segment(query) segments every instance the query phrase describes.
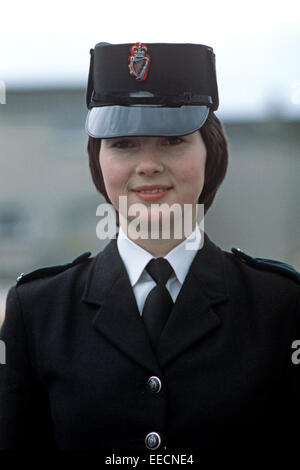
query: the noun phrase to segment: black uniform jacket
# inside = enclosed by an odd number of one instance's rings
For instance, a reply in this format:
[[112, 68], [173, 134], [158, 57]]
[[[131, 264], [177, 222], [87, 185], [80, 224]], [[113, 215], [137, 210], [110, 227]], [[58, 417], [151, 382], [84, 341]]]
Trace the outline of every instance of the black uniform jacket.
[[[88, 252], [67, 265], [41, 269], [22, 277], [8, 293], [6, 316], [1, 331], [1, 339], [6, 344], [6, 364], [0, 364], [0, 449], [37, 448], [68, 449], [145, 451], [145, 436], [153, 431], [159, 434], [162, 442], [156, 452], [195, 451], [203, 449], [224, 447], [236, 449], [240, 447], [294, 446], [298, 440], [300, 416], [300, 364], [295, 341], [300, 340], [300, 275], [292, 267], [279, 262], [250, 257], [237, 249], [233, 253], [222, 250], [205, 235], [204, 247], [197, 252], [160, 339], [157, 355], [153, 352], [123, 263], [118, 252], [116, 239], [111, 240], [104, 250], [92, 258]], [[161, 379], [162, 389], [157, 393], [147, 383], [151, 375]]]

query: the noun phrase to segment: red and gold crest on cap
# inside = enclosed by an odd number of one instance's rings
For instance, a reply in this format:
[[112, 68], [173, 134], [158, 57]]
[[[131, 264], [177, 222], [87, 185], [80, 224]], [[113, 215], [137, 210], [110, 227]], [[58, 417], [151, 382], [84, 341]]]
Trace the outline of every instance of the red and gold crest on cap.
[[136, 80], [140, 81], [144, 81], [146, 78], [148, 73], [150, 62], [151, 61], [150, 56], [147, 52], [147, 46], [139, 42], [130, 47], [131, 54], [128, 59], [129, 63], [128, 67], [131, 75], [135, 76]]

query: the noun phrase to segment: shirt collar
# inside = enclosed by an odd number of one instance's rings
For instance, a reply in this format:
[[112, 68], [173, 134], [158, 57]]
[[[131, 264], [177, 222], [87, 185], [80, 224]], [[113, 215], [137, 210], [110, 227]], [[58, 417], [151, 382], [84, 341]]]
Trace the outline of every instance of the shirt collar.
[[[120, 225], [117, 241], [118, 249], [127, 271], [131, 285], [134, 286], [138, 281], [146, 266], [150, 260], [154, 258], [153, 255], [129, 239], [123, 230]], [[191, 264], [201, 244], [201, 233], [197, 224], [196, 225], [194, 231], [184, 240], [163, 257], [168, 260], [172, 267], [179, 282], [183, 284], [185, 278], [189, 270]], [[190, 249], [186, 248], [190, 245]]]
[[[185, 278], [188, 272], [194, 258], [201, 245], [201, 233], [197, 224], [196, 225], [194, 231], [184, 240], [178, 245], [165, 255], [165, 257], [171, 265], [180, 283], [183, 284]], [[190, 246], [190, 249], [186, 248]]]

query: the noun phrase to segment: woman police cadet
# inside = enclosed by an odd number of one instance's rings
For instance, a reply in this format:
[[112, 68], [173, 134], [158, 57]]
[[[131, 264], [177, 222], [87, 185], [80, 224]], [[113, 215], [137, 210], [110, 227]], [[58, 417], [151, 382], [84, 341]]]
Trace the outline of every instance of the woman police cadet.
[[[237, 249], [227, 252], [215, 245], [196, 222], [197, 203], [204, 204], [204, 214], [208, 210], [225, 175], [227, 166], [227, 144], [222, 125], [213, 112], [218, 108], [218, 95], [215, 71], [215, 58], [212, 48], [196, 44], [118, 44], [98, 43], [92, 51], [87, 94], [88, 114], [85, 128], [89, 136], [88, 150], [92, 177], [97, 188], [119, 213], [119, 235], [94, 257], [86, 252], [71, 263], [40, 269], [19, 278], [8, 294], [6, 315], [0, 336], [6, 345], [6, 364], [0, 366], [0, 449], [34, 448], [153, 452], [197, 451], [205, 448], [293, 446], [298, 438], [295, 432], [299, 418], [300, 366], [293, 348], [300, 336], [300, 275], [292, 266], [276, 261], [251, 257]], [[162, 213], [156, 238], [147, 227], [139, 238], [134, 238], [128, 229], [131, 216], [119, 208], [120, 196], [125, 197], [128, 208], [139, 202], [146, 211], [141, 222], [151, 222], [156, 212], [152, 203], [193, 207], [193, 225], [179, 240], [172, 229], [168, 238], [161, 237]], [[186, 246], [192, 239], [197, 241], [192, 250]], [[174, 216], [172, 222], [184, 222]]]

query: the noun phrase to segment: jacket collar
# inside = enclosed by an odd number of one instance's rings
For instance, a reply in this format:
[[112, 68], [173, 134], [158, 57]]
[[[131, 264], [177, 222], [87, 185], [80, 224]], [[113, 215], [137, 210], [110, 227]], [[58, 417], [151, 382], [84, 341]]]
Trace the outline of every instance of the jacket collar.
[[99, 306], [99, 308], [93, 318], [93, 324], [96, 329], [131, 358], [154, 373], [161, 373], [160, 367], [165, 366], [193, 343], [214, 330], [220, 326], [221, 321], [215, 310], [216, 305], [228, 300], [228, 291], [226, 281], [225, 263], [223, 251], [211, 241], [205, 232], [203, 246], [196, 255], [177, 298], [170, 316], [160, 338], [157, 357], [153, 353], [142, 319], [140, 315], [126, 269], [119, 254], [116, 239], [111, 240], [102, 252], [98, 253], [92, 261], [89, 267], [83, 295], [81, 300], [86, 303]]

